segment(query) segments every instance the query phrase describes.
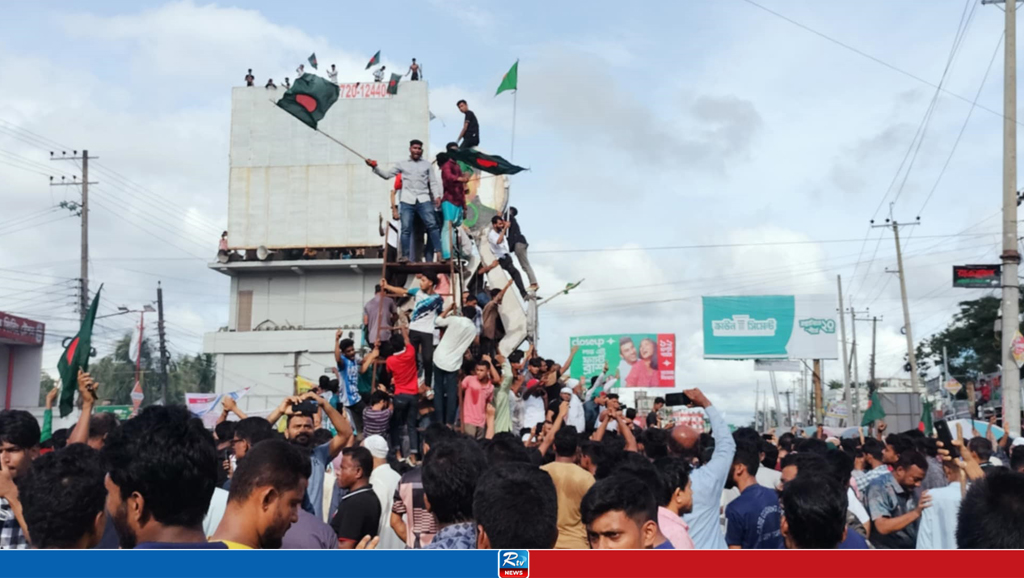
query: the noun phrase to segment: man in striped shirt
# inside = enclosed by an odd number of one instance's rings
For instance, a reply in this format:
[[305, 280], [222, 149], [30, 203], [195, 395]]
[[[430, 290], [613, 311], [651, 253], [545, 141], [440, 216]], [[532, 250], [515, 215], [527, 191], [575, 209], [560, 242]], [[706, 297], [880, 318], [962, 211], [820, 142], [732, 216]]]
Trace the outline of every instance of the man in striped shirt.
[[[418, 466], [402, 475], [395, 493], [391, 514], [391, 527], [406, 543], [409, 548], [420, 549], [430, 544], [437, 532], [437, 521], [434, 515], [427, 509], [422, 482], [422, 466]], [[424, 455], [429, 452], [431, 447], [456, 435], [452, 430], [440, 423], [433, 423], [423, 431], [423, 447]]]
[[884, 447], [881, 441], [871, 438], [866, 439], [862, 448], [865, 458], [865, 462], [871, 469], [867, 471], [854, 471], [852, 476], [856, 491], [862, 502], [866, 501], [866, 495], [867, 489], [871, 482], [889, 472], [888, 466], [883, 463], [882, 458]]

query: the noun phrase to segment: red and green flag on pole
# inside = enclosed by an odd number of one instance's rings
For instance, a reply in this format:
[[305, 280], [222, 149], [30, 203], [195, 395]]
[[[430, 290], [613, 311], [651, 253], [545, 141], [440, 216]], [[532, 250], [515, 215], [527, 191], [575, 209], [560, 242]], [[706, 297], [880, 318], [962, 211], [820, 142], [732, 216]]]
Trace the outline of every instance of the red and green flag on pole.
[[392, 95], [396, 95], [398, 91], [398, 85], [401, 78], [401, 74], [393, 73], [387, 86], [387, 93]]
[[883, 419], [886, 415], [882, 405], [877, 391], [873, 391], [870, 396], [869, 405], [862, 417], [861, 426], [872, 426], [876, 420]]
[[379, 49], [373, 56], [368, 63], [365, 68], [365, 71], [376, 65], [380, 63], [381, 53]]
[[317, 75], [307, 73], [295, 80], [293, 85], [276, 104], [281, 108], [316, 131], [318, 121], [322, 120], [328, 110], [338, 99], [340, 90], [338, 86]]
[[504, 76], [498, 88], [495, 97], [505, 91], [510, 90], [516, 91], [518, 82], [518, 59]]
[[315, 53], [313, 53], [309, 56], [308, 60], [309, 64], [315, 69], [317, 69], [318, 65], [317, 59]]
[[518, 173], [526, 169], [513, 164], [502, 157], [497, 155], [491, 155], [472, 149], [461, 148], [449, 151], [447, 154], [449, 158], [464, 164], [473, 169], [478, 169], [496, 175], [509, 175]]
[[934, 430], [933, 421], [933, 413], [932, 404], [928, 401], [924, 401], [922, 405], [922, 414], [917, 429], [922, 432], [927, 436], [931, 436]]
[[59, 400], [59, 412], [61, 417], [65, 417], [72, 412], [75, 392], [77, 388], [77, 378], [79, 370], [88, 371], [89, 358], [92, 350], [91, 343], [92, 332], [102, 288], [101, 286], [93, 300], [82, 322], [78, 333], [67, 346], [58, 363], [58, 369], [62, 382]]

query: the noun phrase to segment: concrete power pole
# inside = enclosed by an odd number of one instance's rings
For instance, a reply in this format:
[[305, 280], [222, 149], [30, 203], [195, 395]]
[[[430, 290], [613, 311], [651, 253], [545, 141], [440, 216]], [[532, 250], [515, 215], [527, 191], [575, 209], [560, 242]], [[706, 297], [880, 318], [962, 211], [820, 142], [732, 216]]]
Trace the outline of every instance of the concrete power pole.
[[[852, 351], [853, 369], [854, 377], [853, 392], [854, 410], [853, 414], [855, 426], [859, 426], [861, 419], [859, 397], [859, 379], [858, 356], [858, 343], [856, 335], [856, 325], [857, 321], [864, 321], [868, 319], [858, 319], [856, 309], [851, 305], [850, 310], [852, 326], [852, 336], [853, 342]], [[862, 313], [867, 314], [867, 309]]]
[[844, 398], [847, 409], [846, 425], [849, 426], [851, 417], [853, 413], [851, 392], [850, 387], [850, 374], [848, 360], [847, 346], [845, 328], [845, 311], [843, 303], [841, 276], [837, 275], [838, 298], [841, 335], [843, 374]]
[[63, 178], [59, 183], [51, 182], [51, 186], [81, 186], [81, 204], [80, 208], [81, 228], [80, 254], [79, 305], [80, 321], [84, 321], [85, 315], [89, 308], [88, 257], [89, 253], [88, 240], [88, 220], [89, 216], [88, 189], [89, 185], [98, 183], [89, 181], [88, 166], [88, 161], [99, 157], [89, 157], [87, 150], [82, 150], [82, 155], [77, 157], [77, 151], [73, 151], [73, 156], [69, 157], [62, 150], [62, 156], [56, 157], [51, 150], [51, 160], [69, 160], [82, 162], [82, 178], [80, 182], [73, 178], [71, 182], [65, 182]]
[[[899, 237], [899, 227], [904, 226], [911, 226], [920, 225], [919, 221], [908, 223], [898, 223], [895, 219], [890, 217], [884, 225], [876, 225], [872, 223], [872, 227], [892, 227], [896, 247], [897, 265], [900, 284], [904, 322], [904, 333], [906, 337], [908, 358], [910, 366], [912, 393], [920, 393], [917, 361], [914, 346], [906, 285], [906, 279]], [[1014, 196], [1014, 204], [1016, 201]]]
[[869, 389], [873, 390], [877, 387], [876, 383], [876, 342], [877, 324], [878, 318], [873, 316], [872, 321], [872, 347], [871, 354], [870, 377], [870, 385]]
[[[1012, 345], [1020, 326], [1018, 266], [1021, 260], [1017, 247], [1017, 149], [1016, 22], [1016, 2], [1003, 2], [1005, 14], [1003, 142], [1004, 149], [1002, 198], [1003, 202], [1002, 261], [1002, 326], [1001, 347], [1003, 427], [1010, 436], [1019, 436], [1021, 432], [1020, 415], [1021, 407], [1020, 384], [1020, 372], [1012, 355]], [[982, 4], [997, 3], [999, 0], [983, 0]]]
[[822, 360], [816, 359], [813, 363], [813, 373], [812, 377], [814, 404], [814, 424], [808, 424], [812, 425], [823, 422], [823, 400], [821, 368], [822, 364]]
[[168, 384], [167, 363], [169, 359], [169, 355], [166, 346], [166, 338], [164, 314], [162, 287], [158, 280], [157, 299], [158, 321], [159, 355], [160, 355], [159, 366], [161, 386], [161, 398], [163, 406], [167, 404], [167, 392]]

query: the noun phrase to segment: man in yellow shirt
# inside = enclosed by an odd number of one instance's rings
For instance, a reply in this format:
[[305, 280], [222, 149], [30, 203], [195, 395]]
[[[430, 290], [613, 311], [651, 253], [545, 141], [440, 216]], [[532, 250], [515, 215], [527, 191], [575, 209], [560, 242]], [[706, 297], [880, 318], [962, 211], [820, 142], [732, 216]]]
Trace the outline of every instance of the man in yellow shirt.
[[558, 537], [555, 548], [560, 549], [588, 549], [587, 532], [581, 518], [580, 505], [582, 498], [595, 482], [594, 476], [576, 464], [578, 451], [578, 432], [574, 426], [564, 426], [555, 434], [554, 443], [556, 457], [555, 461], [545, 465], [541, 468], [549, 474], [553, 481], [557, 492], [558, 504]]
[[222, 542], [232, 549], [279, 549], [284, 535], [292, 524], [298, 520], [298, 510], [302, 503], [311, 469], [310, 461], [293, 445], [281, 440], [268, 440], [259, 443], [239, 462], [233, 477], [227, 506], [222, 520], [211, 540]]

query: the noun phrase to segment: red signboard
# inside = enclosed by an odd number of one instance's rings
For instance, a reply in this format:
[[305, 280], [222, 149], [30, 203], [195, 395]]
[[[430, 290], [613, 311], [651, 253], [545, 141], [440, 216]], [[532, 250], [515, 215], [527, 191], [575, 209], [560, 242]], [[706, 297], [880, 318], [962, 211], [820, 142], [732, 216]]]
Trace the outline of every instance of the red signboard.
[[658, 358], [659, 372], [658, 374], [660, 387], [673, 387], [675, 384], [675, 334], [658, 334]]
[[45, 324], [23, 318], [0, 312], [0, 342], [24, 344], [29, 345], [43, 345], [45, 330]]

